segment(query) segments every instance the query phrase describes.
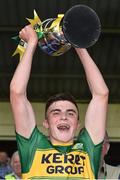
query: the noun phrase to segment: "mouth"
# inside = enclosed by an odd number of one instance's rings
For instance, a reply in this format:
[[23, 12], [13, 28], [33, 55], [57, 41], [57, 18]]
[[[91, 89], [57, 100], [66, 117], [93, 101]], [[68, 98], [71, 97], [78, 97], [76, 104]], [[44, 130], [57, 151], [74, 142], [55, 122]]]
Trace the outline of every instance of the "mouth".
[[57, 124], [57, 129], [61, 131], [68, 131], [70, 129], [70, 125], [66, 124], [59, 124], [58, 126]]

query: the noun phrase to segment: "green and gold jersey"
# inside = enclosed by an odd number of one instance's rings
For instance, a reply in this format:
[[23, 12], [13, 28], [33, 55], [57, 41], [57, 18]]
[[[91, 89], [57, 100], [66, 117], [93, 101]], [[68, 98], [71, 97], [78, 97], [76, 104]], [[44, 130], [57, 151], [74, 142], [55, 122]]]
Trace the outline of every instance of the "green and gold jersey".
[[97, 176], [101, 154], [102, 143], [99, 144], [95, 146], [92, 141], [86, 129], [84, 129], [77, 139], [74, 143], [75, 144], [65, 146], [61, 145], [52, 145], [48, 138], [44, 135], [35, 127], [30, 138], [29, 139], [25, 138], [18, 134], [16, 134], [17, 143], [21, 161], [22, 167], [22, 175], [23, 179], [32, 179], [53, 180], [68, 180], [89, 179], [93, 179], [97, 178]]

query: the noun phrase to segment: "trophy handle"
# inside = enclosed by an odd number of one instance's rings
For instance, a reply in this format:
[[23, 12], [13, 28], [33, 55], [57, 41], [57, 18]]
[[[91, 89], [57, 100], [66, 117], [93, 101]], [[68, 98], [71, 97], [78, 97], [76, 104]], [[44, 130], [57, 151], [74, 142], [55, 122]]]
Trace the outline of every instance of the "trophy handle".
[[[38, 36], [38, 38], [41, 38], [43, 35], [42, 31], [40, 31], [41, 23], [41, 21], [37, 14], [35, 10], [34, 11], [34, 19], [25, 18], [30, 22], [30, 23], [34, 29]], [[11, 38], [14, 39], [18, 44], [18, 45], [15, 51], [12, 56], [16, 56], [14, 55], [19, 54], [20, 56], [20, 61], [24, 53], [27, 46], [27, 44], [24, 40], [19, 38], [19, 36], [16, 36]]]

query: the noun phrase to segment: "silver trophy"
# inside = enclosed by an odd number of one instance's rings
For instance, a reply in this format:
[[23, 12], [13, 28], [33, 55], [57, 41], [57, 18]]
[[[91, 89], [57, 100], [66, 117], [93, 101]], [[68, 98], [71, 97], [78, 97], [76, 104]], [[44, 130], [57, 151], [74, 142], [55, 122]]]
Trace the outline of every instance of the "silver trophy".
[[[83, 5], [76, 5], [71, 8], [64, 14], [58, 14], [58, 18], [50, 18], [43, 21], [41, 21], [36, 12], [35, 10], [34, 13], [34, 19], [28, 19], [28, 20], [31, 24], [36, 32], [38, 36], [38, 45], [42, 51], [52, 56], [59, 56], [63, 54], [69, 50], [72, 46], [74, 47], [83, 48], [87, 48], [95, 44], [97, 41], [100, 35], [101, 31], [101, 24], [99, 18], [94, 10], [87, 6]], [[26, 43], [22, 40], [19, 40], [19, 43], [14, 55], [18, 53], [19, 53], [21, 57], [24, 52], [26, 47]]]

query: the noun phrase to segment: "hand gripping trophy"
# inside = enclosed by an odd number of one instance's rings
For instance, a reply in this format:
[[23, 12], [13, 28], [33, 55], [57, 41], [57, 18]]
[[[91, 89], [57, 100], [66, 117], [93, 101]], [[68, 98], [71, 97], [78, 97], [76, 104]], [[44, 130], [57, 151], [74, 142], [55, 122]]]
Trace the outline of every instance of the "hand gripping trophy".
[[[58, 18], [53, 18], [47, 19], [42, 22], [38, 16], [35, 10], [34, 11], [34, 19], [27, 19], [31, 24], [36, 32], [38, 36], [39, 42], [38, 40], [38, 45], [42, 51], [52, 56], [59, 56], [63, 54], [69, 50], [72, 46], [74, 47], [87, 48], [95, 44], [97, 41], [100, 35], [101, 31], [101, 26], [100, 21], [95, 11], [89, 7], [84, 5], [76, 5], [71, 8], [64, 14], [58, 14]], [[12, 38], [19, 41], [17, 48], [13, 55], [14, 55], [18, 53], [20, 54], [20, 60], [21, 58], [27, 45], [27, 43], [21, 39], [17, 38], [19, 36]]]

